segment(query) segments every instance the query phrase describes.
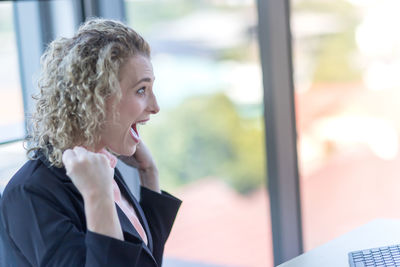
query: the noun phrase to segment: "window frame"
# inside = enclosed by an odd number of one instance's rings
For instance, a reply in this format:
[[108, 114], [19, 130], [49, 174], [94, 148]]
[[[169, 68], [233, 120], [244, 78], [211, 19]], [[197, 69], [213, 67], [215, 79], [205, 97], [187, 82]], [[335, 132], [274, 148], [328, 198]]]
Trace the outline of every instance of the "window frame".
[[290, 0], [279, 1], [271, 0], [258, 0], [258, 21], [260, 56], [262, 68], [264, 95], [264, 118], [267, 159], [268, 187], [270, 202], [272, 232], [273, 240], [274, 262], [276, 266], [303, 253], [303, 243], [298, 166], [297, 151], [297, 140], [295, 115], [294, 92], [291, 45], [290, 16]]

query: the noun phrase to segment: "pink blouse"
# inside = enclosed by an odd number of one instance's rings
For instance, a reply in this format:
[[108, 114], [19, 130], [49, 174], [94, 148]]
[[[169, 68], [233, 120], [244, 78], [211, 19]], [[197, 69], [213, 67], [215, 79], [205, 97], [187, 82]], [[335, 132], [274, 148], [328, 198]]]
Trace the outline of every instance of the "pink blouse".
[[[146, 245], [148, 244], [147, 236], [143, 228], [133, 207], [122, 195], [118, 186], [114, 179], [113, 181], [113, 185], [114, 199], [116, 203], [121, 209], [124, 213], [127, 216], [134, 227], [139, 234]], [[110, 161], [110, 167], [115, 168], [117, 162], [117, 158], [113, 155], [104, 149], [103, 149], [98, 153], [101, 153], [105, 155]]]

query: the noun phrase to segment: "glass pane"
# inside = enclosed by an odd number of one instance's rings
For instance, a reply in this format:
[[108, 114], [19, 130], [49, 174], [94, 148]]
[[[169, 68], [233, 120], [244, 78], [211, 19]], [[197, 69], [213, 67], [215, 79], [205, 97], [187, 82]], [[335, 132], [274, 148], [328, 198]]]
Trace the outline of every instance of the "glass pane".
[[255, 1], [153, 0], [149, 1], [126, 1], [128, 23], [148, 40], [152, 48], [152, 59], [156, 79], [154, 87], [162, 111], [142, 130], [143, 138], [151, 149], [158, 163], [163, 187], [184, 200], [165, 250], [166, 266], [272, 266], [271, 232], [269, 216], [269, 199], [266, 192], [261, 68], [259, 60], [256, 31], [257, 22]]
[[400, 218], [398, 204], [400, 202], [399, 155], [400, 118], [399, 114], [400, 92], [400, 38], [398, 27], [400, 20], [398, 13], [400, 2], [395, 0], [379, 1], [338, 0], [332, 1], [306, 0], [292, 1], [292, 28], [294, 39], [294, 46], [297, 124], [299, 135], [299, 152], [301, 179], [304, 240], [306, 251], [313, 248], [359, 226], [377, 218]]
[[[11, 0], [4, 2], [0, 2], [0, 57], [1, 61], [0, 68], [0, 143], [20, 139], [24, 137], [24, 117], [23, 110], [22, 93], [20, 84], [17, 53], [17, 49], [13, 24], [13, 12]], [[21, 142], [9, 144], [4, 144], [0, 145], [0, 192], [2, 192], [11, 177], [20, 167], [26, 160], [25, 152]]]
[[17, 54], [17, 49], [13, 24], [13, 20], [12, 1], [7, 1], [5, 2], [0, 2], [0, 56], [1, 60], [0, 69], [0, 143], [7, 141], [23, 138], [24, 134], [24, 124], [23, 109], [22, 94], [19, 79], [18, 61]]
[[4, 144], [0, 145], [0, 193], [2, 193], [10, 179], [16, 172], [25, 163], [27, 159], [25, 150], [23, 147], [23, 141], [13, 142], [14, 143]]

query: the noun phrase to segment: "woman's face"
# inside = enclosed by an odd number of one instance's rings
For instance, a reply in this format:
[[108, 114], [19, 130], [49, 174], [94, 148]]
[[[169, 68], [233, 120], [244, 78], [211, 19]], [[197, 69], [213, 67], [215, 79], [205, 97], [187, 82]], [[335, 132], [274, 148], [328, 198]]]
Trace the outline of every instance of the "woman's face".
[[105, 147], [120, 155], [129, 156], [133, 155], [136, 151], [136, 147], [140, 140], [139, 134], [137, 128], [137, 124], [144, 123], [149, 120], [151, 114], [155, 114], [159, 112], [159, 107], [152, 89], [153, 89], [154, 75], [151, 63], [147, 57], [136, 55], [129, 58], [122, 66], [120, 70], [119, 79], [122, 95], [120, 103], [116, 103], [115, 111], [119, 112], [119, 116], [114, 117], [112, 113], [112, 104], [116, 97], [112, 97], [107, 100], [107, 111], [105, 127], [101, 134], [100, 147], [99, 145], [98, 150]]

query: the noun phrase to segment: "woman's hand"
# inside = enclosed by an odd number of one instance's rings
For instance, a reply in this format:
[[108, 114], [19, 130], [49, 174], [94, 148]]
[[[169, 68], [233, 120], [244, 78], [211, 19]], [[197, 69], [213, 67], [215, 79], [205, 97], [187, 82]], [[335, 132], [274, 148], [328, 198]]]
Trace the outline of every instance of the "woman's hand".
[[156, 166], [149, 149], [147, 147], [143, 142], [144, 141], [140, 141], [140, 142], [136, 147], [136, 152], [131, 156], [119, 156], [118, 158], [128, 165], [136, 168], [140, 170], [147, 170], [152, 168], [156, 168]]
[[142, 140], [137, 146], [134, 155], [130, 156], [119, 156], [118, 158], [128, 165], [137, 168], [139, 172], [140, 176], [141, 185], [149, 189], [160, 193], [158, 170], [154, 160], [149, 150]]
[[71, 149], [64, 151], [62, 159], [68, 175], [83, 197], [84, 203], [86, 221], [88, 230], [121, 240], [124, 240], [122, 231], [115, 205], [114, 200], [112, 183], [114, 174], [114, 170], [110, 165], [109, 161], [105, 155], [91, 152], [82, 147], [75, 147]]
[[68, 149], [64, 151], [62, 159], [68, 175], [72, 181], [84, 198], [91, 197], [95, 195], [105, 197], [113, 197], [112, 185], [112, 181], [114, 174], [114, 169], [110, 167], [109, 162], [105, 155], [91, 152], [82, 147], [77, 146], [72, 149]]

